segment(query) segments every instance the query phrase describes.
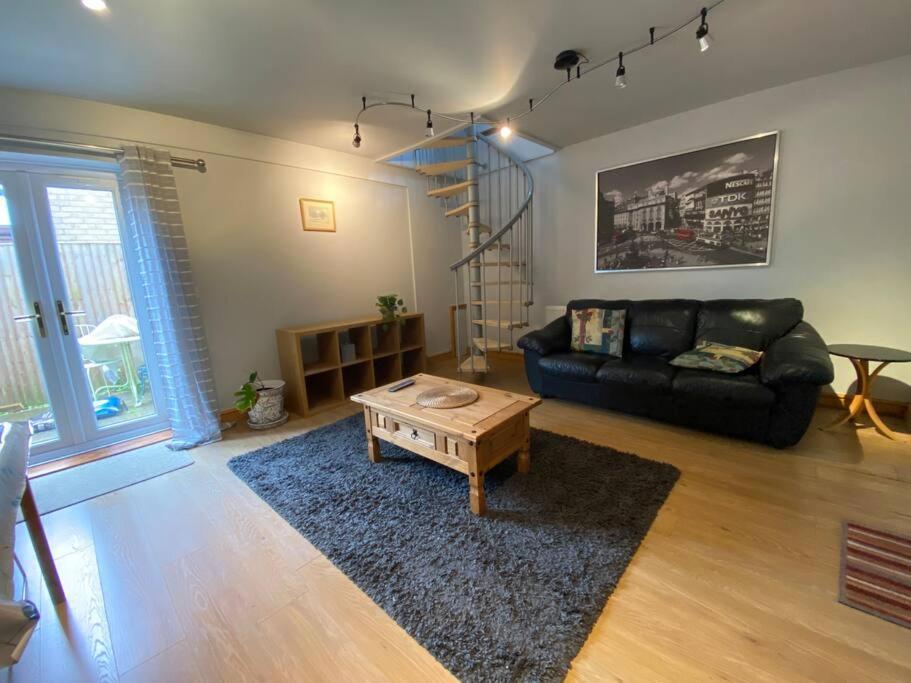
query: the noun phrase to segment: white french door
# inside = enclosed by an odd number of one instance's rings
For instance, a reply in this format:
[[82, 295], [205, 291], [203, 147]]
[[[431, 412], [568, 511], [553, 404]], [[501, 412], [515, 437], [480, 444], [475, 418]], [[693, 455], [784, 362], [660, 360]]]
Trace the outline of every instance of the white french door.
[[163, 429], [166, 425], [160, 411], [159, 380], [153, 354], [147, 342], [150, 337], [144, 307], [135, 305], [132, 293], [140, 291], [129, 239], [124, 230], [118, 187], [112, 174], [83, 171], [44, 172], [0, 167], [0, 387], [0, 421], [28, 420], [33, 430], [31, 465]]

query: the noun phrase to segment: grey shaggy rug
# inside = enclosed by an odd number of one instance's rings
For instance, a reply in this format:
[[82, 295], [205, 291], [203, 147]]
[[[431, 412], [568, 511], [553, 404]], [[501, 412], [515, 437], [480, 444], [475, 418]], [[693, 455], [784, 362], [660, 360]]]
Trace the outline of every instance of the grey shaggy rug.
[[358, 415], [232, 459], [227, 466], [302, 534], [461, 681], [561, 681], [680, 474], [676, 467], [546, 431], [531, 430], [531, 474], [518, 474], [512, 457], [487, 474], [487, 517], [479, 518], [469, 512], [467, 476], [382, 442], [383, 463], [372, 464], [368, 461], [362, 415]]

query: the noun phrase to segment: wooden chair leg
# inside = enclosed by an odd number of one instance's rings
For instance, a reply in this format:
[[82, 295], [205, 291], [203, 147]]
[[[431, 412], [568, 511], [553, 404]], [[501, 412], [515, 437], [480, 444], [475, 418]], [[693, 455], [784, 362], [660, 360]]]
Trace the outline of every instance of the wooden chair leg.
[[52, 600], [56, 604], [64, 603], [66, 598], [43, 527], [34, 497], [28, 481], [26, 481], [26, 486], [21, 502], [21, 507], [26, 525], [47, 587]]

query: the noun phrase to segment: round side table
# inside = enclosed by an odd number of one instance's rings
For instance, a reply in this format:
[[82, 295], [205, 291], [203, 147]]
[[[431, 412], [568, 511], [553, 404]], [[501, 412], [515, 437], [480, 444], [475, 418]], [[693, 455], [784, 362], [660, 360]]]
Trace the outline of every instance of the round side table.
[[[854, 395], [850, 399], [848, 406], [848, 414], [822, 429], [831, 429], [841, 425], [855, 418], [865, 411], [870, 417], [876, 430], [881, 434], [893, 440], [899, 440], [899, 436], [886, 426], [876, 411], [872, 402], [871, 389], [873, 382], [885, 367], [891, 363], [911, 362], [911, 352], [887, 347], [851, 344], [828, 345], [828, 352], [832, 355], [848, 358], [854, 366], [857, 376], [857, 383]], [[871, 373], [868, 366], [871, 361], [880, 363]]]

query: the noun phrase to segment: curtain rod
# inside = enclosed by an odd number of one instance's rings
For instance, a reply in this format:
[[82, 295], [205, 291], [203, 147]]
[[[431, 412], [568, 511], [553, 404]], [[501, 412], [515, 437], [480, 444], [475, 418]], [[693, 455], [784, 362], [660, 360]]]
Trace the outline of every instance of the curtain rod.
[[[76, 152], [98, 156], [104, 156], [116, 158], [123, 154], [123, 150], [119, 148], [108, 147], [78, 143], [73, 143], [23, 136], [0, 135], [0, 144], [7, 143], [37, 147], [51, 150]], [[185, 157], [171, 156], [171, 165], [175, 167], [195, 169], [202, 173], [206, 172], [206, 161], [200, 158], [194, 159]]]

